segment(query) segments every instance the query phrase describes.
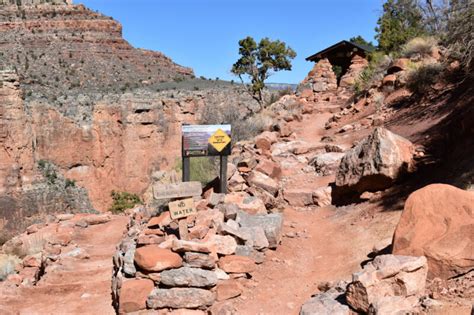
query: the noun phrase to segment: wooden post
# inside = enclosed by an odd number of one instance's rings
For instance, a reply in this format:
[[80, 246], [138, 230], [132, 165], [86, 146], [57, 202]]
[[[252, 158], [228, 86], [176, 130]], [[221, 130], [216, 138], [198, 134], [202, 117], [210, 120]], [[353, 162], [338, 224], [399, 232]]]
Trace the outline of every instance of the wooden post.
[[184, 156], [183, 154], [182, 161], [182, 181], [185, 182], [189, 182], [190, 180], [190, 157]]
[[226, 194], [227, 192], [227, 162], [228, 160], [226, 155], [221, 155], [220, 158], [220, 179], [219, 192], [222, 193]]

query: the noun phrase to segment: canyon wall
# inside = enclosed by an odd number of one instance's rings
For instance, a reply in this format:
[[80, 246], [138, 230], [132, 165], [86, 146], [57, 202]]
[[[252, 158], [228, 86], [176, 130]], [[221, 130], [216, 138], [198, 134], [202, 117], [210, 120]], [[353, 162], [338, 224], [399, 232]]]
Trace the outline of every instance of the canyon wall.
[[63, 4], [59, 5], [42, 4], [38, 5], [9, 5], [0, 7], [0, 66], [3, 70], [0, 76], [0, 224], [3, 234], [18, 231], [30, 224], [44, 219], [51, 212], [73, 212], [106, 211], [112, 202], [111, 191], [125, 191], [141, 195], [146, 191], [154, 171], [174, 168], [179, 160], [181, 141], [180, 128], [182, 123], [193, 123], [201, 119], [200, 114], [205, 109], [222, 107], [245, 110], [257, 104], [235, 84], [195, 79], [192, 69], [180, 66], [161, 53], [134, 48], [122, 38], [122, 26], [116, 21], [79, 5]]

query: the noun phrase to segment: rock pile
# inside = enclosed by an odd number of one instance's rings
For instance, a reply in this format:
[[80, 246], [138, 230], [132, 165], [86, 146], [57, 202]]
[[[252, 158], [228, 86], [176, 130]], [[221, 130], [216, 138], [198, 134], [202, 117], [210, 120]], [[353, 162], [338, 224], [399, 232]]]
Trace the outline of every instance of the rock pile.
[[368, 64], [368, 60], [358, 55], [354, 55], [351, 60], [351, 64], [349, 68], [345, 74], [341, 77], [339, 85], [340, 88], [345, 88], [347, 89], [352, 88], [360, 74]]
[[337, 90], [337, 79], [332, 67], [331, 63], [327, 59], [323, 59], [318, 62], [315, 65], [308, 75], [301, 84], [306, 87], [308, 87], [314, 92], [320, 92], [333, 91]]
[[350, 284], [342, 282], [333, 287], [324, 289], [322, 293], [318, 293], [302, 306], [300, 315], [319, 314], [352, 314], [351, 309], [366, 314], [391, 314], [395, 310], [404, 314], [420, 310], [420, 299], [424, 293], [428, 268], [426, 257], [397, 256], [393, 255], [383, 255], [377, 257], [371, 262], [367, 264], [361, 272], [354, 273]]
[[255, 197], [243, 196], [241, 202], [233, 203], [238, 193], [225, 196], [211, 192], [206, 198], [196, 202], [197, 213], [179, 221], [172, 220], [168, 211], [150, 217], [144, 207], [136, 208], [130, 220], [128, 232], [119, 246], [114, 259], [114, 271], [112, 285], [114, 303], [119, 314], [147, 309], [207, 309], [216, 303], [239, 296], [241, 292], [242, 284], [256, 268], [256, 264], [263, 263], [267, 248], [276, 248], [280, 242], [283, 222], [282, 213], [267, 213], [263, 204], [256, 208], [247, 205], [258, 204]]

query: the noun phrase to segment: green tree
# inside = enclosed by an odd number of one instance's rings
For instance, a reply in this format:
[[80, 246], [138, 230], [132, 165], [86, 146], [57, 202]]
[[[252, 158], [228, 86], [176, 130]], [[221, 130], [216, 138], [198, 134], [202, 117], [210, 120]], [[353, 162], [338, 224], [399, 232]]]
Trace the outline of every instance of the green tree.
[[358, 35], [359, 36], [351, 37], [349, 40], [350, 42], [364, 46], [370, 47], [370, 48], [374, 49], [376, 48], [372, 42], [370, 40], [370, 42], [364, 39], [362, 36]]
[[295, 51], [289, 47], [284, 42], [277, 40], [273, 41], [268, 38], [264, 38], [257, 44], [255, 40], [250, 36], [239, 41], [239, 51], [240, 57], [232, 67], [231, 73], [239, 77], [243, 84], [244, 82], [243, 76], [249, 76], [251, 84], [247, 86], [250, 93], [259, 103], [262, 109], [263, 105], [263, 96], [262, 91], [265, 86], [265, 81], [275, 72], [282, 70], [292, 70], [291, 60], [296, 57]]
[[387, 0], [383, 5], [383, 11], [382, 16], [378, 19], [377, 24], [378, 25], [375, 29], [377, 33], [376, 38], [379, 43], [379, 48], [386, 53], [394, 52], [398, 52], [404, 43], [415, 37], [425, 34], [423, 16], [421, 11], [415, 0]]

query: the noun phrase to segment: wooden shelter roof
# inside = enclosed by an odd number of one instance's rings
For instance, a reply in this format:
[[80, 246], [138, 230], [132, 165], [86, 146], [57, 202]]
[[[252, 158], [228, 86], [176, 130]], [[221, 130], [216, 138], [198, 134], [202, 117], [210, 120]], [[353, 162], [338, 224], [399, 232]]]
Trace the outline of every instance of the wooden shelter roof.
[[357, 44], [346, 40], [343, 40], [339, 42], [314, 54], [306, 58], [307, 61], [317, 62], [320, 60], [325, 58], [333, 52], [343, 49], [356, 49], [360, 50], [365, 53], [367, 53], [373, 51], [373, 48], [368, 46], [364, 45]]

